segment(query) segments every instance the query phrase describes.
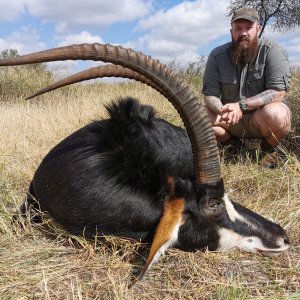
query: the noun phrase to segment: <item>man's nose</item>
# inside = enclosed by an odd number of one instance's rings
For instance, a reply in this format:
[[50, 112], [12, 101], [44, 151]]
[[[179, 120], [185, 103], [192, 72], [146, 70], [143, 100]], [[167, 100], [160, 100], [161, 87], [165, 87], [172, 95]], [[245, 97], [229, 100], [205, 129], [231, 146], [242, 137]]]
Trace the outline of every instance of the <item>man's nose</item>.
[[247, 36], [248, 35], [248, 31], [245, 29], [246, 30], [243, 30], [240, 32], [240, 36]]

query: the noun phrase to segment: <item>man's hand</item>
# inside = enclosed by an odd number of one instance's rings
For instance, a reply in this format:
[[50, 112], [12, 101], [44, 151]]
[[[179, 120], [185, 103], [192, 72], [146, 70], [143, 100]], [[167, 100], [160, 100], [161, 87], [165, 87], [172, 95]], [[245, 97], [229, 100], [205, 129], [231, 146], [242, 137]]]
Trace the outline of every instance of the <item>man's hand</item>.
[[236, 103], [229, 103], [224, 105], [221, 109], [219, 113], [221, 116], [221, 121], [223, 121], [228, 125], [232, 125], [237, 123], [241, 120], [243, 113], [238, 102]]

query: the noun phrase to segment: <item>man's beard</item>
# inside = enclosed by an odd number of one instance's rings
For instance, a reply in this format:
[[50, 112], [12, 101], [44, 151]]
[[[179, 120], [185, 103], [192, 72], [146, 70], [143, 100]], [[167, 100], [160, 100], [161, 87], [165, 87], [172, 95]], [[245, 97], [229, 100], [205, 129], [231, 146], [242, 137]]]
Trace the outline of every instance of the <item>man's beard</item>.
[[255, 57], [257, 53], [258, 43], [258, 37], [256, 36], [252, 41], [246, 36], [242, 36], [236, 41], [235, 42], [232, 38], [232, 58], [234, 63], [243, 65], [247, 64]]

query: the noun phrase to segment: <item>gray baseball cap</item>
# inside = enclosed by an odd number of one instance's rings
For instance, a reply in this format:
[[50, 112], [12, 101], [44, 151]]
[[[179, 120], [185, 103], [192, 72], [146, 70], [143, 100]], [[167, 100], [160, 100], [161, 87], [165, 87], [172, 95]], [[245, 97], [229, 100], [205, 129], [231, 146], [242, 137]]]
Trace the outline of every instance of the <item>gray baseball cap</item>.
[[241, 19], [245, 19], [250, 21], [254, 23], [254, 22], [259, 21], [259, 16], [257, 12], [254, 8], [250, 8], [246, 7], [248, 8], [241, 8], [234, 11], [232, 16], [231, 23], [232, 23], [237, 20]]

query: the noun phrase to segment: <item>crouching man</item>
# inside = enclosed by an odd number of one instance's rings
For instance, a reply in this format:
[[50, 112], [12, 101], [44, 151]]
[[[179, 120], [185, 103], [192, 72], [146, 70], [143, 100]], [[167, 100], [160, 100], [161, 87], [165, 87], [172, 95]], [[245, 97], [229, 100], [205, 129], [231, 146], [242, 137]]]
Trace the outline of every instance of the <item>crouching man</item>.
[[261, 149], [269, 153], [262, 160], [264, 165], [271, 168], [276, 166], [278, 153], [276, 147], [287, 135], [291, 127], [291, 112], [284, 100], [289, 85], [290, 71], [287, 53], [279, 44], [267, 38], [258, 38], [261, 29], [257, 11], [252, 8], [242, 8], [235, 11], [232, 16], [230, 29], [232, 41], [213, 49], [209, 56], [203, 79], [203, 91], [207, 112], [212, 124], [217, 140], [222, 143], [243, 138], [253, 138], [262, 140]]

